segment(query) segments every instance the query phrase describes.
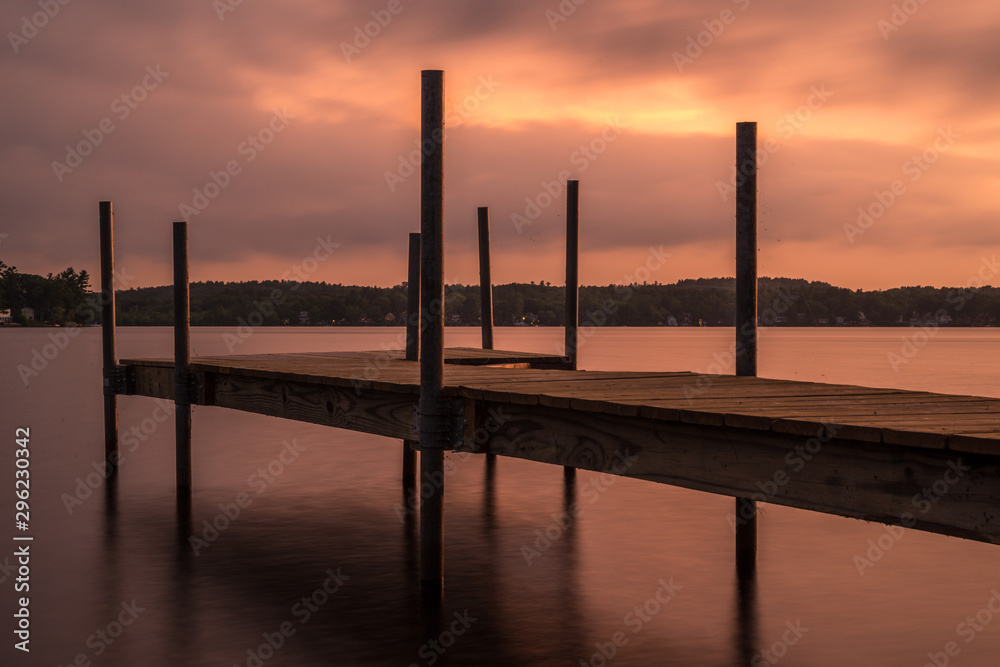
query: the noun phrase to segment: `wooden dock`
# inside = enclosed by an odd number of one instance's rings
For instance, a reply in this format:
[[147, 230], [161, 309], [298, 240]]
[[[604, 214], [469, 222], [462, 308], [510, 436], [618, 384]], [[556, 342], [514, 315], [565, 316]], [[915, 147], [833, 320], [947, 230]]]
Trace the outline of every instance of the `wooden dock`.
[[[577, 371], [527, 367], [536, 364], [558, 367], [563, 357], [488, 350], [448, 349], [443, 388], [456, 418], [454, 448], [567, 466], [890, 524], [1000, 544], [1000, 399], [747, 377], [703, 376], [691, 373]], [[416, 418], [420, 389], [420, 365], [388, 352], [329, 352], [196, 358], [191, 365], [196, 387], [194, 404], [229, 408], [414, 441], [420, 437]], [[124, 360], [127, 394], [173, 399], [174, 360]]]
[[116, 359], [114, 311], [114, 263], [111, 202], [100, 202], [102, 273], [105, 445], [109, 474], [115, 471], [118, 452], [117, 398], [127, 394], [175, 400], [177, 492], [182, 505], [192, 486], [191, 405], [217, 406], [403, 439], [403, 484], [408, 493], [419, 488], [421, 583], [426, 593], [440, 600], [443, 577], [444, 450], [462, 449], [565, 466], [567, 479], [581, 468], [736, 497], [731, 516], [738, 574], [753, 577], [756, 554], [756, 502], [762, 501], [1000, 544], [1000, 399], [757, 378], [756, 123], [737, 123], [735, 376], [702, 376], [687, 372], [605, 372], [577, 370], [579, 318], [579, 181], [566, 182], [566, 316], [564, 356], [492, 350], [492, 286], [490, 282], [488, 209], [478, 208], [483, 349], [444, 349], [444, 72], [428, 70], [421, 74], [421, 233], [410, 234], [406, 347], [405, 351], [337, 352], [191, 358], [187, 222], [174, 222], [174, 359]]

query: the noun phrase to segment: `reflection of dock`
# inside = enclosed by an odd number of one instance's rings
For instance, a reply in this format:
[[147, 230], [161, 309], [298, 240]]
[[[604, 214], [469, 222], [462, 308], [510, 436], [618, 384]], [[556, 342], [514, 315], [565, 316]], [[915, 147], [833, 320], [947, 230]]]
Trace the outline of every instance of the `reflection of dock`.
[[[558, 363], [560, 357], [462, 349], [446, 351], [445, 395], [463, 424], [460, 448], [598, 471], [869, 520], [912, 525], [925, 530], [1000, 544], [1000, 522], [995, 507], [1000, 494], [1000, 400], [884, 389], [731, 376], [710, 378], [690, 373], [576, 371], [475, 366], [473, 360], [511, 364]], [[420, 373], [418, 364], [384, 352], [280, 354], [195, 359], [192, 363], [199, 405], [212, 405], [416, 441], [414, 416], [419, 401]], [[169, 360], [125, 360], [128, 393], [173, 399], [173, 361]], [[932, 509], [912, 499], [926, 495]], [[619, 464], [623, 455], [636, 457], [630, 464]]]

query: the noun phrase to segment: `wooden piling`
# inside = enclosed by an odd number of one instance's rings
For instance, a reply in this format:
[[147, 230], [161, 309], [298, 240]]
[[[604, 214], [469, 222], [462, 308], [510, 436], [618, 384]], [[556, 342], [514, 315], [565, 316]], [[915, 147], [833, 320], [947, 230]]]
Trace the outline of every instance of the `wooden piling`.
[[[565, 313], [565, 352], [570, 370], [577, 370], [578, 364], [579, 293], [579, 277], [578, 273], [579, 263], [579, 181], [570, 179], [567, 183], [567, 198], [566, 221], [567, 225], [566, 244], [566, 290]], [[572, 467], [564, 467], [564, 477], [567, 481], [575, 479], [576, 469]]]
[[567, 183], [567, 208], [566, 219], [567, 227], [566, 250], [566, 293], [565, 316], [565, 352], [572, 370], [577, 370], [578, 350], [579, 302], [579, 277], [578, 272], [579, 264], [578, 260], [579, 246], [579, 181], [570, 179]]
[[489, 211], [488, 207], [478, 207], [478, 230], [480, 277], [481, 317], [482, 349], [494, 349], [493, 326], [493, 308], [492, 293]]
[[757, 130], [755, 122], [737, 123], [737, 165], [736, 220], [736, 376], [757, 376], [757, 371], [757, 175], [756, 152]]
[[[494, 349], [491, 262], [489, 212], [488, 207], [479, 207], [477, 211], [478, 217], [478, 226], [480, 282], [481, 319], [482, 349]], [[486, 451], [487, 467], [491, 470], [495, 465], [495, 454]]]
[[178, 495], [190, 494], [191, 489], [191, 425], [190, 334], [188, 244], [188, 222], [174, 222], [173, 227], [174, 317], [174, 376], [176, 476], [176, 482]]
[[118, 451], [117, 373], [116, 336], [116, 317], [114, 271], [113, 226], [113, 209], [111, 201], [101, 201], [99, 205], [99, 221], [102, 301], [103, 305], [101, 312], [105, 440], [105, 464], [108, 475], [112, 475], [117, 471]]
[[[405, 353], [405, 360], [412, 361], [419, 361], [420, 333], [420, 286], [421, 278], [420, 263], [421, 259], [420, 240], [420, 233], [409, 233], [408, 268], [407, 311]], [[409, 499], [411, 494], [416, 487], [416, 461], [418, 442], [409, 440], [403, 440], [402, 482], [405, 498]], [[407, 503], [407, 513], [411, 506]]]
[[[736, 376], [757, 376], [757, 158], [757, 126], [755, 122], [737, 122], [737, 142], [736, 158], [737, 180], [736, 203], [736, 367]], [[746, 498], [735, 498], [736, 524], [735, 548], [738, 571], [747, 574], [754, 570], [756, 562], [757, 540], [757, 512], [756, 501]]]
[[444, 72], [439, 70], [423, 70], [422, 76], [421, 121], [421, 144], [423, 155], [421, 167], [421, 323], [419, 425], [421, 456], [421, 477], [428, 489], [421, 488], [420, 518], [421, 582], [426, 591], [438, 594], [443, 586], [443, 540], [444, 450], [450, 431], [450, 412], [443, 396], [444, 356], [444, 252], [443, 233], [444, 174]]

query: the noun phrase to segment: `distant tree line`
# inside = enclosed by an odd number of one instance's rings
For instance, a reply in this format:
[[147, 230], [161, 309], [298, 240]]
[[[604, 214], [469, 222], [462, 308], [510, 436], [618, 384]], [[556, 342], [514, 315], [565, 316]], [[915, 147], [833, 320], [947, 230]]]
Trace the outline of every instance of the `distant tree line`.
[[[1000, 289], [994, 287], [964, 288], [904, 287], [877, 291], [851, 290], [822, 282], [783, 278], [761, 278], [759, 282], [759, 313], [762, 324], [769, 326], [877, 326], [924, 325], [983, 326], [1000, 324]], [[407, 284], [384, 288], [310, 282], [275, 281], [223, 282], [191, 283], [191, 320], [193, 326], [344, 325], [403, 325], [406, 316]], [[735, 281], [731, 278], [706, 278], [667, 283], [591, 286], [579, 289], [581, 323], [600, 326], [732, 326], [735, 321]], [[38, 320], [53, 323], [88, 323], [98, 300], [88, 292], [89, 277], [70, 268], [58, 275], [45, 277], [20, 274], [0, 262], [0, 308], [19, 313], [23, 306], [34, 308]], [[563, 325], [565, 288], [544, 282], [502, 284], [494, 286], [494, 321], [497, 326], [525, 325], [556, 326]], [[133, 288], [117, 292], [118, 324], [122, 326], [172, 325], [172, 287]], [[480, 310], [479, 286], [458, 284], [446, 287], [446, 322], [450, 325], [479, 325]]]
[[63, 323], [72, 321], [83, 324], [94, 318], [94, 309], [87, 306], [91, 280], [86, 270], [77, 272], [71, 267], [56, 275], [49, 273], [46, 277], [17, 272], [16, 267], [9, 266], [0, 260], [0, 311], [10, 311], [11, 320], [25, 325], [29, 318], [22, 312], [26, 308], [32, 309], [34, 319], [41, 322]]

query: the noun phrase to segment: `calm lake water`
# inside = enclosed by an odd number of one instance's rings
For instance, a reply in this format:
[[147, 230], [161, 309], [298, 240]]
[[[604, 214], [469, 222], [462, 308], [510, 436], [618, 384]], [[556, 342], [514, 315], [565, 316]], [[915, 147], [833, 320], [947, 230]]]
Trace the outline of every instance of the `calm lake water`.
[[[911, 530], [889, 540], [886, 526], [762, 504], [756, 585], [738, 587], [733, 560], [732, 499], [640, 481], [579, 472], [574, 492], [584, 511], [565, 532], [554, 523], [568, 501], [561, 468], [500, 457], [492, 485], [486, 483], [483, 457], [450, 455], [455, 470], [446, 483], [446, 625], [429, 630], [420, 616], [415, 526], [400, 519], [400, 441], [213, 408], [194, 408], [194, 491], [190, 523], [177, 517], [173, 484], [173, 422], [153, 398], [121, 397], [120, 428], [137, 434], [123, 445], [124, 462], [114, 494], [99, 482], [88, 498], [86, 480], [103, 456], [100, 330], [85, 329], [26, 386], [18, 372], [60, 329], [0, 330], [0, 424], [6, 440], [0, 498], [5, 547], [0, 553], [3, 629], [2, 665], [214, 666], [441, 665], [800, 665], [924, 665], [991, 666], [1000, 665], [1000, 619], [987, 606], [1000, 590], [1000, 548]], [[782, 329], [761, 332], [760, 376], [1000, 397], [1000, 331], [996, 329], [942, 330], [928, 340], [915, 329]], [[581, 369], [718, 371], [733, 335], [732, 329], [600, 329], [580, 347]], [[14, 650], [14, 623], [14, 440], [16, 427], [30, 427], [31, 473], [30, 655]], [[241, 353], [374, 349], [397, 342], [400, 329], [260, 329], [234, 351]], [[119, 357], [171, 356], [170, 329], [119, 329]], [[562, 329], [498, 329], [497, 348], [554, 353], [562, 338]], [[251, 501], [195, 554], [189, 539], [241, 498]], [[198, 328], [191, 333], [195, 355], [227, 354], [224, 328]], [[478, 345], [478, 329], [448, 329], [448, 345]], [[861, 574], [855, 562], [880, 541], [890, 547]], [[528, 562], [525, 553], [547, 529], [554, 539]]]

